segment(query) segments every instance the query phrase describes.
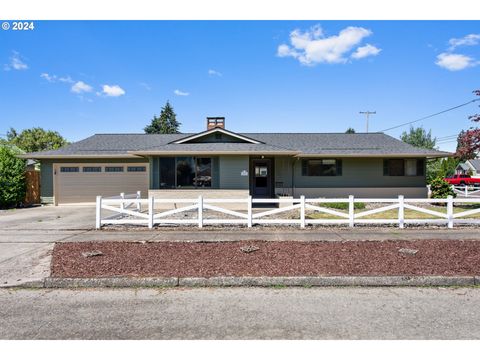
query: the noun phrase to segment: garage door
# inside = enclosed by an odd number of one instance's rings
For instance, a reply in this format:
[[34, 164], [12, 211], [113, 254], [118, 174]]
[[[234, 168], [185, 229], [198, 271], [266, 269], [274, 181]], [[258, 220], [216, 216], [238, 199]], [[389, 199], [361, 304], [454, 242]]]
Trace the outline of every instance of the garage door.
[[96, 196], [100, 195], [105, 197], [112, 196], [117, 196], [121, 193], [132, 194], [138, 191], [142, 191], [142, 197], [146, 197], [148, 192], [149, 176], [148, 172], [149, 168], [148, 163], [121, 164], [113, 163], [96, 164], [86, 163], [74, 163], [70, 164], [54, 164], [54, 187], [56, 204], [76, 203], [95, 202]]

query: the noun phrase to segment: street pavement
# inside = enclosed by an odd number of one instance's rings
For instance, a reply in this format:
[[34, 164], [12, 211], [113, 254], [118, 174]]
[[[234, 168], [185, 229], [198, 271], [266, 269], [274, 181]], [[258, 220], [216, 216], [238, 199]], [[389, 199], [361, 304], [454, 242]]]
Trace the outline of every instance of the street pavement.
[[480, 339], [479, 288], [351, 288], [241, 288], [143, 289], [49, 290], [0, 289], [0, 339]]

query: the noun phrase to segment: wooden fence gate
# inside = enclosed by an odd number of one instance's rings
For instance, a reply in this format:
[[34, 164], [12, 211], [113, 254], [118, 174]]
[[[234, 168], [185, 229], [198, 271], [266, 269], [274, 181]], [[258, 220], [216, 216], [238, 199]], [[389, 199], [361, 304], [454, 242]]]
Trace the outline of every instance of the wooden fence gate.
[[26, 186], [26, 193], [24, 202], [26, 205], [39, 204], [40, 202], [40, 172], [33, 170], [29, 170], [25, 172]]

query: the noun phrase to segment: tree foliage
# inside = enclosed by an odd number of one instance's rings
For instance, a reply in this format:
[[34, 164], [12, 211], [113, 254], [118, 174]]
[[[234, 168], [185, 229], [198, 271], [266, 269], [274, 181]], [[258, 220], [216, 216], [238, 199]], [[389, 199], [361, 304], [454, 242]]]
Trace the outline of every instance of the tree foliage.
[[150, 124], [144, 128], [145, 133], [150, 134], [172, 134], [179, 133], [179, 128], [181, 123], [177, 121], [175, 112], [173, 108], [167, 100], [166, 105], [162, 108], [159, 118], [155, 114]]
[[69, 143], [58, 132], [44, 129], [39, 127], [34, 127], [34, 128], [22, 130], [19, 134], [13, 127], [7, 133], [7, 142], [16, 146], [26, 152], [34, 152], [48, 150], [55, 150]]
[[352, 134], [356, 133], [355, 129], [350, 127], [344, 132], [347, 134]]
[[26, 161], [17, 157], [18, 153], [13, 146], [11, 146], [4, 144], [0, 144], [0, 208], [8, 208], [17, 206], [24, 200], [26, 191], [25, 174], [25, 167]]
[[427, 134], [426, 130], [421, 127], [415, 128], [411, 125], [409, 132], [403, 132], [401, 136], [401, 140], [413, 146], [428, 149], [435, 149], [436, 143], [436, 138], [432, 138], [431, 131], [430, 129]]
[[451, 185], [442, 178], [439, 177], [432, 180], [430, 184], [431, 196], [433, 198], [445, 199], [447, 196], [451, 195], [455, 197], [456, 195], [453, 190]]
[[[475, 158], [479, 154], [480, 150], [480, 127], [473, 127], [468, 130], [463, 131], [459, 134], [457, 147], [456, 154], [457, 157], [463, 160], [467, 160]], [[475, 123], [480, 123], [480, 114], [476, 114], [469, 116], [470, 120]], [[480, 96], [480, 90], [472, 91], [476, 96]]]
[[443, 159], [436, 159], [428, 161], [427, 166], [426, 179], [428, 184], [431, 184], [432, 181], [437, 178], [442, 178], [442, 179], [455, 173], [455, 169], [458, 165], [460, 161], [456, 158], [447, 158]]

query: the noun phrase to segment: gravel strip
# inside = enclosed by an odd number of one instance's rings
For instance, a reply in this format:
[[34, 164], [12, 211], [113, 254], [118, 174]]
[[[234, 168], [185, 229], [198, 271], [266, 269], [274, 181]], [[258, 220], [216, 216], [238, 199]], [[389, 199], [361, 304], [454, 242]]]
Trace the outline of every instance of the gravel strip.
[[[55, 245], [52, 261], [52, 277], [62, 278], [87, 278], [125, 276], [134, 277], [190, 277], [247, 276], [285, 276], [380, 275], [438, 275], [447, 276], [480, 274], [480, 241], [442, 240], [392, 241], [306, 242], [283, 241], [278, 242], [252, 241], [204, 243], [178, 242], [146, 243], [138, 242], [103, 242], [59, 243]], [[83, 252], [101, 251], [103, 256], [83, 257]], [[247, 254], [240, 249], [246, 246], [258, 247], [256, 251]], [[400, 252], [402, 248], [418, 250], [414, 255]]]

